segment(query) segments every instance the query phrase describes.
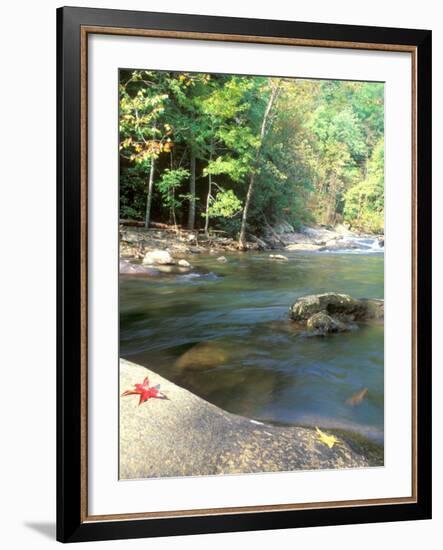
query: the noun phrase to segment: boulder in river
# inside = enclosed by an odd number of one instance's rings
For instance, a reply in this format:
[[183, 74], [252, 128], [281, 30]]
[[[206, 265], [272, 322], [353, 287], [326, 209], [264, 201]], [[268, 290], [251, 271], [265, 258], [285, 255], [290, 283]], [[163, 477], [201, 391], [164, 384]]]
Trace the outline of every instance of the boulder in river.
[[217, 261], [221, 263], [227, 263], [228, 261], [226, 257], [225, 256], [221, 256], [217, 258]]
[[340, 321], [334, 319], [325, 313], [323, 312], [318, 312], [311, 316], [307, 321], [306, 326], [309, 332], [318, 335], [323, 335], [328, 333], [332, 333], [343, 332], [351, 329], [351, 326], [344, 323]]
[[191, 264], [186, 260], [184, 259], [180, 259], [178, 262], [178, 266], [186, 268], [192, 268]]
[[323, 293], [325, 294], [310, 295], [299, 298], [290, 308], [290, 318], [300, 324], [305, 324], [308, 330], [319, 331], [319, 333], [338, 332], [355, 328], [354, 322], [364, 322], [370, 320], [383, 320], [384, 314], [384, 301], [377, 299], [355, 299], [348, 295], [335, 293]]
[[154, 251], [147, 252], [144, 257], [142, 263], [145, 265], [175, 265], [176, 262], [168, 251], [164, 250], [152, 250]]
[[274, 255], [275, 254], [268, 255], [270, 256], [268, 257], [272, 260], [284, 261], [288, 261], [288, 258], [286, 256], [278, 254]]

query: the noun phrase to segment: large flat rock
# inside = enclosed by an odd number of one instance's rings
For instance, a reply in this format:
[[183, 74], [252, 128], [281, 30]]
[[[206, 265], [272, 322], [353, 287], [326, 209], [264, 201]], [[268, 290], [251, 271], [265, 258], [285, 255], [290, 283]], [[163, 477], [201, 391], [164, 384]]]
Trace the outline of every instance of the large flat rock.
[[314, 428], [282, 427], [264, 424], [226, 412], [145, 368], [121, 359], [120, 364], [120, 394], [148, 376], [150, 385], [160, 384], [160, 390], [168, 396], [167, 400], [153, 398], [139, 406], [138, 395], [120, 397], [120, 479], [128, 479], [175, 476], [188, 476], [319, 469], [351, 468], [381, 465], [380, 454], [339, 435], [340, 443], [331, 448], [320, 441]]

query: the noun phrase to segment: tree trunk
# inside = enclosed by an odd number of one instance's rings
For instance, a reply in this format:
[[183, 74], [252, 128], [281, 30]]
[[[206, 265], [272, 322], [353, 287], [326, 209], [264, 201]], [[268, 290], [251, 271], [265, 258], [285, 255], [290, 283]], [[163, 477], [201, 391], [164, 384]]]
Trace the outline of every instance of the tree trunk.
[[189, 209], [188, 216], [188, 229], [193, 230], [195, 222], [195, 206], [196, 198], [195, 200], [196, 186], [196, 160], [195, 155], [192, 151], [191, 154], [190, 162], [191, 166], [190, 191]]
[[145, 223], [145, 228], [148, 229], [150, 222], [150, 214], [152, 198], [154, 178], [155, 159], [153, 156], [151, 159], [151, 163], [149, 176], [148, 187], [146, 206]]
[[328, 189], [328, 199], [326, 217], [326, 224], [334, 226], [335, 225], [336, 215], [337, 191], [337, 177], [335, 173], [333, 173], [329, 182]]
[[249, 183], [246, 198], [244, 207], [242, 215], [242, 219], [240, 232], [239, 239], [239, 249], [244, 250], [247, 248], [246, 243], [246, 232], [247, 218], [250, 204], [252, 195], [255, 178], [255, 174], [253, 171], [250, 175]]
[[[209, 212], [210, 202], [212, 191], [212, 176], [210, 172], [208, 175], [208, 191], [206, 205], [206, 211], [205, 224], [204, 231], [207, 238], [209, 235]], [[210, 153], [209, 162], [210, 164], [212, 161], [212, 144]]]
[[[176, 215], [175, 208], [176, 210], [175, 197], [175, 188], [176, 187], [172, 186], [170, 192], [171, 206], [170, 210], [170, 214], [176, 233], [178, 233]], [[170, 167], [171, 171], [174, 169], [173, 152], [171, 149], [170, 154]]]
[[210, 201], [212, 189], [212, 177], [210, 173], [208, 176], [209, 181], [208, 186], [208, 192], [206, 206], [206, 211], [205, 224], [204, 231], [206, 236], [208, 237], [209, 235], [209, 214]]
[[173, 189], [172, 192], [172, 200], [171, 213], [174, 226], [174, 227], [177, 232], [177, 224], [175, 208], [175, 189]]
[[277, 83], [272, 91], [265, 110], [262, 122], [260, 134], [260, 138], [253, 167], [250, 175], [248, 188], [244, 207], [243, 209], [241, 226], [238, 245], [240, 250], [244, 250], [247, 248], [246, 241], [246, 230], [248, 213], [251, 201], [255, 179], [255, 175], [258, 164], [263, 143], [266, 131], [266, 126], [273, 104], [276, 99], [279, 92], [279, 84]]

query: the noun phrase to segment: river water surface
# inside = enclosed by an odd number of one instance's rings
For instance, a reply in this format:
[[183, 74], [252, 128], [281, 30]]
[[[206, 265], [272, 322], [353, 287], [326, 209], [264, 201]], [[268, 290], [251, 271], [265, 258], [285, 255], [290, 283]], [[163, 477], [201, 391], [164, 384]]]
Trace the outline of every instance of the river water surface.
[[[217, 262], [217, 256], [201, 254], [189, 258], [197, 273], [185, 274], [172, 273], [155, 276], [120, 276], [120, 356], [146, 366], [210, 402], [228, 411], [258, 420], [277, 423], [341, 428], [356, 431], [379, 442], [383, 441], [384, 409], [384, 338], [382, 325], [362, 326], [356, 331], [322, 337], [308, 337], [294, 330], [294, 325], [288, 319], [288, 308], [299, 296], [324, 292], [342, 292], [357, 298], [383, 298], [384, 253], [352, 253], [283, 253], [289, 258], [288, 262], [271, 261], [268, 253], [226, 254], [228, 263]], [[365, 388], [369, 389], [361, 404], [353, 406], [345, 403], [350, 397]]]

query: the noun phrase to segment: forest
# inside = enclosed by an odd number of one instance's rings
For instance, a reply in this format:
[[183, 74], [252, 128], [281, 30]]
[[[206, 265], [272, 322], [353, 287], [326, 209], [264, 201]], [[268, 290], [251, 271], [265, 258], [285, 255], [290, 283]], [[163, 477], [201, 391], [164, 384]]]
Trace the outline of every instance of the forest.
[[239, 249], [244, 249], [248, 234], [260, 235], [264, 227], [285, 221], [296, 227], [319, 224], [329, 227], [343, 222], [353, 231], [382, 234], [384, 230], [384, 87], [382, 83], [359, 82], [140, 70], [121, 70], [119, 76], [120, 218], [142, 222], [148, 228], [152, 222], [162, 222], [208, 233], [215, 230], [225, 233], [238, 240]]

